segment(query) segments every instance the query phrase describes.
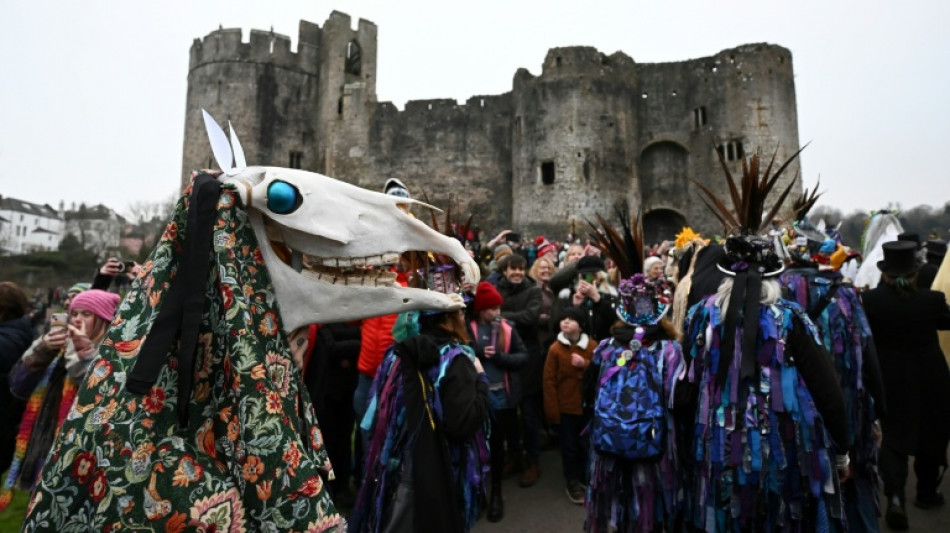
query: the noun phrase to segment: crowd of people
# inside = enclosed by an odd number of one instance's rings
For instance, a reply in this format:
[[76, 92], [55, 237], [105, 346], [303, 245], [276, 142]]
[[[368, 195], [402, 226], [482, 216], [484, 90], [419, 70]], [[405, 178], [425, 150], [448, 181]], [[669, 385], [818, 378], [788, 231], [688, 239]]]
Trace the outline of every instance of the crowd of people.
[[[542, 476], [562, 476], [567, 502], [586, 506], [586, 531], [877, 531], [879, 513], [892, 529], [908, 529], [905, 488], [911, 455], [917, 480], [914, 504], [927, 510], [945, 504], [938, 489], [950, 440], [950, 373], [936, 333], [950, 328], [946, 295], [930, 289], [946, 253], [946, 243], [905, 234], [883, 245], [878, 287], [856, 287], [841, 266], [860, 259], [833, 233], [815, 232], [803, 208], [789, 225], [748, 214], [730, 236], [715, 243], [685, 228], [674, 240], [644, 246], [636, 217], [621, 216], [619, 227], [606, 223], [586, 238], [523, 240], [507, 229], [484, 243], [466, 228], [444, 228], [468, 247], [484, 271], [481, 284], [452, 279], [451, 265], [429, 265], [421, 272], [405, 262], [396, 271], [398, 283], [462, 294], [467, 304], [462, 311], [405, 313], [340, 324], [312, 324], [289, 336], [294, 361], [316, 411], [334, 474], [328, 485], [336, 507], [348, 515], [351, 531], [468, 531], [477, 519], [499, 522], [506, 516], [501, 480], [516, 475], [519, 487], [532, 488]], [[0, 471], [6, 471], [0, 509], [9, 505], [12, 489], [30, 489], [119, 306], [119, 296], [108, 289], [122, 264], [110, 257], [90, 283], [76, 283], [35, 322], [25, 292], [11, 282], [0, 283]], [[560, 449], [562, 471], [542, 473], [539, 458], [546, 446]], [[391, 179], [384, 193], [408, 197], [408, 187]], [[880, 483], [887, 501], [876, 501]]]

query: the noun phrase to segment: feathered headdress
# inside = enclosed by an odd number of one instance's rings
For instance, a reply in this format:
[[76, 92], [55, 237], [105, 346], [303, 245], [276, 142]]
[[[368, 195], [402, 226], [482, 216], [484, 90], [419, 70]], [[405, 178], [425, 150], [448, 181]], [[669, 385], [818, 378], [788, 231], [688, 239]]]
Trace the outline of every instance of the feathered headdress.
[[693, 180], [704, 194], [700, 197], [731, 234], [725, 241], [725, 257], [717, 266], [721, 271], [735, 278], [729, 300], [727, 313], [724, 321], [725, 333], [722, 339], [720, 363], [716, 380], [724, 380], [732, 361], [736, 342], [735, 335], [741, 309], [747, 323], [743, 330], [741, 353], [742, 377], [753, 375], [756, 367], [755, 356], [758, 329], [754, 322], [758, 313], [762, 279], [778, 275], [785, 268], [782, 259], [784, 248], [778, 237], [771, 239], [761, 234], [779, 211], [797, 181], [792, 179], [765, 217], [767, 197], [791, 162], [802, 152], [803, 146], [772, 173], [778, 149], [774, 154], [762, 173], [758, 152], [748, 159], [743, 158], [741, 183], [738, 188], [722, 155], [718, 157], [725, 174], [733, 207], [732, 211], [706, 186]]
[[806, 188], [801, 196], [794, 201], [792, 206], [794, 219], [791, 224], [795, 234], [795, 239], [788, 244], [789, 253], [793, 261], [809, 264], [815, 263], [815, 257], [828, 237], [820, 227], [815, 227], [808, 219], [808, 213], [823, 193], [819, 193], [820, 179], [811, 191]]
[[778, 150], [774, 152], [767, 166], [762, 171], [758, 152], [748, 159], [742, 159], [742, 177], [738, 186], [722, 155], [718, 156], [725, 175], [733, 208], [731, 209], [705, 185], [693, 180], [701, 191], [700, 198], [722, 223], [729, 234], [725, 246], [727, 264], [720, 265], [720, 270], [733, 277], [737, 272], [748, 270], [752, 264], [762, 276], [776, 275], [783, 270], [781, 243], [772, 241], [760, 235], [779, 211], [783, 203], [795, 185], [797, 178], [790, 181], [770, 210], [766, 211], [766, 199], [792, 161], [802, 152], [803, 146], [772, 173]]
[[794, 220], [799, 221], [804, 220], [807, 216], [808, 212], [813, 208], [819, 198], [823, 193], [818, 193], [818, 188], [820, 185], [820, 176], [814, 188], [810, 191], [806, 188], [801, 196], [794, 201], [792, 206], [794, 215]]
[[617, 316], [626, 323], [633, 325], [647, 325], [656, 324], [665, 314], [672, 301], [672, 290], [665, 278], [661, 277], [654, 279], [647, 278], [642, 272], [643, 258], [643, 234], [640, 215], [631, 217], [627, 203], [619, 203], [615, 209], [620, 222], [620, 231], [611, 226], [609, 222], [598, 214], [595, 215], [599, 226], [587, 221], [593, 230], [591, 236], [596, 246], [616, 264], [621, 277], [618, 288], [620, 302], [616, 309]]

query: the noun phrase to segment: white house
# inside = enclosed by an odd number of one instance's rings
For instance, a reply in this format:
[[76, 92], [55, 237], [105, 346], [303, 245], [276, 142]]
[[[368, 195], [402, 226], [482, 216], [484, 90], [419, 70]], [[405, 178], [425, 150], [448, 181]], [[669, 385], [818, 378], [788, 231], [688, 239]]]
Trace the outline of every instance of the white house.
[[63, 216], [48, 204], [37, 204], [13, 198], [0, 196], [0, 254], [4, 255], [29, 253], [36, 251], [50, 251], [58, 249], [63, 233], [65, 225]]
[[117, 253], [120, 243], [120, 239], [123, 228], [126, 224], [126, 220], [111, 209], [101, 204], [89, 207], [82, 203], [79, 208], [65, 212], [65, 233], [75, 235], [84, 250], [94, 252], [99, 258], [104, 258], [109, 254]]

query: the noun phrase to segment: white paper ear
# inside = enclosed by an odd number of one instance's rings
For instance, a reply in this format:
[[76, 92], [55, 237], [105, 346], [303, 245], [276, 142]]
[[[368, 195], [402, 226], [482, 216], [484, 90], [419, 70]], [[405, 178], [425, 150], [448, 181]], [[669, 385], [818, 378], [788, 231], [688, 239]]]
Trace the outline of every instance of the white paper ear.
[[233, 151], [235, 171], [243, 170], [247, 165], [244, 152], [237, 135], [230, 121], [228, 123], [231, 136], [231, 142]]
[[215, 160], [222, 171], [227, 172], [232, 169], [233, 155], [230, 143], [226, 135], [220, 126], [206, 110], [202, 109], [203, 118], [211, 147]]

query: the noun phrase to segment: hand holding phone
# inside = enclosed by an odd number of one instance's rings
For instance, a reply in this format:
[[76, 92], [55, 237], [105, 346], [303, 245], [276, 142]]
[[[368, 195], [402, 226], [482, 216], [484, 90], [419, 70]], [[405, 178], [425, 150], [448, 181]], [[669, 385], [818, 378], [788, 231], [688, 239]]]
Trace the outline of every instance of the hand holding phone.
[[118, 273], [131, 273], [136, 265], [136, 261], [126, 260], [121, 260], [119, 264], [119, 268]]
[[64, 312], [59, 313], [52, 313], [50, 319], [50, 330], [54, 329], [61, 328], [65, 329], [67, 325], [68, 321], [68, 314]]

